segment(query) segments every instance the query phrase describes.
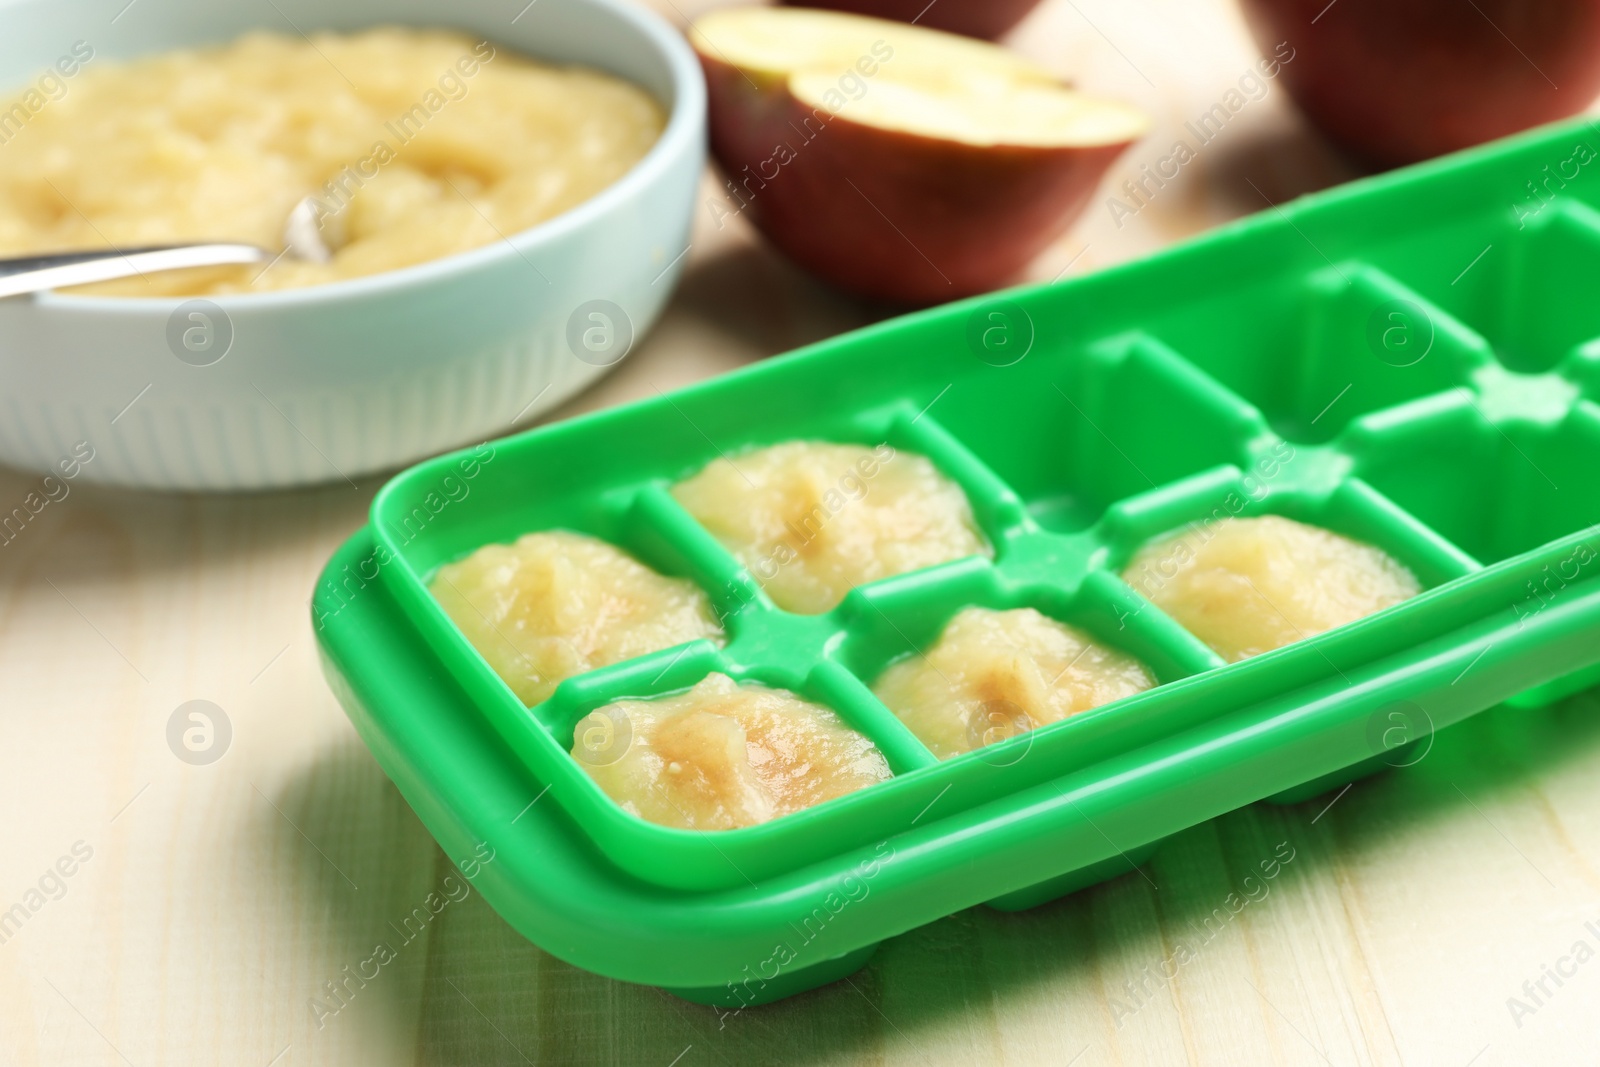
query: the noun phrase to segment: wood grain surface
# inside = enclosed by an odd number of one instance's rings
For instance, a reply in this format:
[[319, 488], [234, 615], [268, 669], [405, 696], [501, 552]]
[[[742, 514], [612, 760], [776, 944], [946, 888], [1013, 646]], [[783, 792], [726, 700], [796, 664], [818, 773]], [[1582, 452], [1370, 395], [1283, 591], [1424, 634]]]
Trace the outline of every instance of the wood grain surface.
[[[1600, 973], [1600, 699], [1589, 693], [1542, 712], [1493, 711], [1440, 735], [1420, 763], [1297, 807], [1255, 806], [1178, 835], [1140, 872], [1026, 913], [968, 910], [896, 939], [851, 980], [728, 1020], [652, 989], [622, 985], [561, 964], [515, 934], [474, 894], [452, 903], [337, 1012], [319, 1011], [315, 1001], [450, 872], [448, 863], [357, 738], [321, 679], [306, 601], [322, 562], [361, 523], [382, 476], [297, 492], [225, 496], [146, 495], [75, 485], [0, 550], [0, 1064], [269, 1065], [339, 1064], [970, 1065], [1595, 1063]], [[1301, 124], [1275, 85], [1246, 105], [1147, 206], [1119, 221], [1105, 201], [1250, 70], [1256, 54], [1230, 3], [1173, 0], [1047, 0], [1008, 42], [1092, 90], [1134, 100], [1157, 117], [1158, 129], [1117, 164], [1085, 217], [1033, 267], [1039, 279], [1097, 269], [1355, 174]], [[685, 279], [666, 315], [633, 357], [562, 416], [648, 396], [871, 321], [883, 313], [832, 294], [772, 254], [741, 223], [701, 210]], [[221, 760], [192, 767], [168, 749], [167, 724], [179, 704], [200, 698], [223, 708], [233, 734]], [[0, 503], [19, 501], [37, 484], [32, 475], [0, 471]], [[1245, 880], [1273, 856], [1292, 856], [1270, 881]], [[660, 0], [659, 10], [679, 23], [693, 10]]]

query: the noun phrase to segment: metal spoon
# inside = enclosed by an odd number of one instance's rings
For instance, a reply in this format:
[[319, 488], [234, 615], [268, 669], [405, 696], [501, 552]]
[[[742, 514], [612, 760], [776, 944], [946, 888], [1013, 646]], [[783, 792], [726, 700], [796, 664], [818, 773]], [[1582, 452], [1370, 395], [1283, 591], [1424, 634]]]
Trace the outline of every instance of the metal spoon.
[[323, 238], [312, 198], [299, 200], [286, 219], [283, 233], [284, 249], [278, 253], [249, 243], [210, 242], [0, 258], [0, 299], [47, 290], [176, 269], [267, 262], [282, 257], [308, 262], [325, 263], [331, 261], [332, 251]]

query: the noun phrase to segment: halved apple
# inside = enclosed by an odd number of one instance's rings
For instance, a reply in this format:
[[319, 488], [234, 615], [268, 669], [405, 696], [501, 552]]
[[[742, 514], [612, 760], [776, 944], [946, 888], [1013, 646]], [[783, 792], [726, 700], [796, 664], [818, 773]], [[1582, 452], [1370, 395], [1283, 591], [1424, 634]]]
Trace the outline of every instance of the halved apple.
[[1336, 6], [1323, 0], [1243, 0], [1240, 6], [1263, 53], [1281, 61], [1281, 80], [1301, 110], [1331, 139], [1359, 158], [1386, 167], [1410, 163], [1467, 147], [1584, 111], [1600, 93], [1600, 0], [1344, 0]]
[[727, 177], [728, 213], [744, 213], [784, 252], [807, 270], [849, 292], [898, 303], [927, 304], [989, 290], [1013, 281], [1035, 255], [1057, 237], [1086, 202], [1111, 161], [1148, 128], [1145, 116], [1131, 106], [1081, 95], [1041, 68], [995, 45], [900, 23], [824, 11], [753, 7], [719, 10], [698, 20], [689, 36], [709, 79], [711, 148]]

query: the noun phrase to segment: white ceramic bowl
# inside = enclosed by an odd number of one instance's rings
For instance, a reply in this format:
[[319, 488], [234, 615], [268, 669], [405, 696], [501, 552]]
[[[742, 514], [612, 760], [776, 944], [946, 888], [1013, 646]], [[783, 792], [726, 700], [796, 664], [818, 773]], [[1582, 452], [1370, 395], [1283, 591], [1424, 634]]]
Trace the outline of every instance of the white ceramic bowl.
[[418, 0], [297, 0], [196, 4], [191, 0], [135, 0], [118, 14], [123, 0], [0, 0], [0, 99], [7, 104], [81, 40], [100, 61], [229, 40], [254, 27], [294, 33], [395, 23], [456, 28], [541, 59], [592, 65], [642, 85], [670, 110], [666, 131], [645, 158], [613, 186], [561, 216], [487, 247], [393, 272], [308, 289], [210, 298], [216, 309], [184, 307], [184, 299], [106, 298], [51, 293], [0, 301], [0, 462], [46, 473], [86, 441], [95, 457], [81, 468], [82, 479], [148, 488], [247, 489], [347, 479], [489, 436], [559, 403], [603, 373], [623, 352], [620, 341], [630, 329], [635, 341], [657, 317], [681, 270], [704, 152], [704, 88], [699, 65], [680, 35], [655, 15], [621, 0]]

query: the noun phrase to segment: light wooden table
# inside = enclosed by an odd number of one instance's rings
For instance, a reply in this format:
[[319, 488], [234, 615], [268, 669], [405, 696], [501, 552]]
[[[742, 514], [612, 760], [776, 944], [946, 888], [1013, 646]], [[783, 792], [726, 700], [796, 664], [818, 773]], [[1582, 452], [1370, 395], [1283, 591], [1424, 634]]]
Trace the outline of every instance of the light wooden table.
[[[0, 551], [0, 906], [40, 905], [0, 946], [0, 1064], [271, 1065], [334, 1064], [829, 1064], [1394, 1063], [1443, 1065], [1595, 1062], [1600, 949], [1600, 701], [1591, 693], [1544, 712], [1492, 711], [1444, 734], [1420, 764], [1301, 807], [1254, 806], [1175, 837], [1146, 870], [1023, 915], [969, 910], [896, 939], [853, 981], [741, 1015], [721, 1030], [712, 1011], [571, 969], [516, 936], [476, 895], [451, 905], [344, 1009], [318, 1026], [308, 1002], [442, 881], [448, 863], [368, 754], [322, 682], [305, 602], [321, 563], [361, 522], [380, 477], [301, 492], [230, 497], [135, 494], [76, 487]], [[1179, 1], [1050, 0], [1013, 36], [1014, 45], [1093, 89], [1139, 101], [1161, 126], [1113, 170], [1103, 195], [1167, 151], [1183, 122], [1211, 107], [1255, 56], [1230, 5]], [[800, 276], [734, 222], [719, 230], [702, 214], [688, 274], [665, 318], [626, 365], [565, 413], [594, 409], [698, 379], [869, 321], [871, 313]], [[1102, 197], [1035, 269], [1040, 278], [1095, 269], [1351, 174], [1294, 119], [1277, 88], [1248, 106], [1149, 206], [1118, 228]], [[165, 741], [169, 716], [192, 698], [224, 708], [234, 734], [224, 757], [208, 767], [180, 763]], [[1197, 929], [1282, 841], [1295, 856], [1261, 898], [1206, 939]], [[1155, 977], [1181, 940], [1200, 949], [1169, 981]], [[0, 501], [21, 500], [33, 478], [1, 472]], [[1562, 983], [1543, 975], [1575, 950]], [[1543, 980], [1549, 996], [1530, 1001], [1523, 982]], [[1514, 1018], [1510, 996], [1536, 1008]]]

